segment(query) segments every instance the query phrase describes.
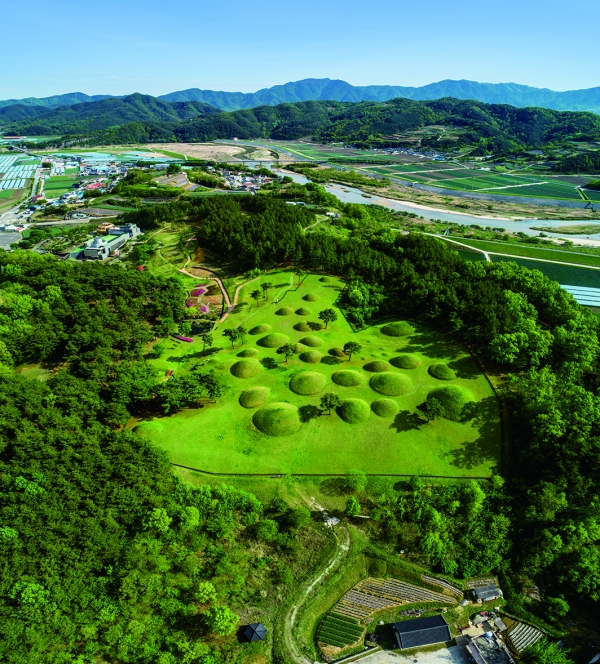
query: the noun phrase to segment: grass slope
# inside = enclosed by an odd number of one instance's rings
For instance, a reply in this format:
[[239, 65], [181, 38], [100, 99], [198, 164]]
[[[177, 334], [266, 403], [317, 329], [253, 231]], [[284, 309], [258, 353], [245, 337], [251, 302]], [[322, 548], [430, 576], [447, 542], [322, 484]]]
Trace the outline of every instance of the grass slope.
[[[446, 336], [414, 323], [412, 335], [397, 337], [385, 335], [377, 325], [354, 334], [341, 315], [333, 325], [310, 334], [323, 342], [318, 351], [310, 350], [320, 361], [306, 364], [301, 355], [291, 356], [287, 362], [273, 348], [260, 345], [261, 334], [247, 336], [245, 345], [234, 348], [222, 334], [224, 328], [244, 324], [247, 329], [269, 324], [271, 335], [283, 335], [295, 344], [308, 335], [293, 328], [301, 317], [296, 315], [277, 316], [275, 310], [284, 306], [297, 310], [308, 292], [318, 296], [318, 304], [308, 322], [316, 322], [319, 309], [333, 306], [343, 283], [336, 278], [320, 283], [318, 275], [308, 275], [298, 288], [293, 272], [278, 272], [264, 277], [274, 283], [269, 300], [260, 299], [258, 308], [243, 289], [244, 298], [226, 322], [214, 332], [215, 344], [203, 368], [214, 369], [225, 385], [225, 394], [214, 404], [207, 404], [202, 408], [184, 410], [172, 416], [140, 422], [135, 430], [169, 452], [173, 463], [217, 473], [278, 473], [337, 474], [355, 468], [376, 474], [413, 474], [451, 476], [488, 476], [499, 461], [500, 431], [497, 402], [487, 381], [468, 352]], [[430, 376], [427, 369], [433, 363], [448, 363], [458, 377], [447, 383], [468, 389], [477, 401], [477, 418], [467, 423], [436, 420], [423, 425], [416, 416], [416, 408], [441, 382]], [[161, 372], [172, 369], [181, 376], [203, 357], [201, 341], [188, 344], [170, 340], [162, 342], [163, 355], [150, 363]], [[386, 365], [386, 371], [374, 373], [364, 369], [365, 363], [386, 362], [408, 352], [411, 357], [411, 370]], [[327, 392], [337, 393], [347, 406], [328, 415], [318, 415], [319, 398]], [[364, 348], [349, 361], [328, 353], [353, 339]], [[239, 358], [240, 351], [252, 348], [258, 352], [252, 360]], [[409, 390], [400, 396], [391, 396], [384, 392], [398, 392], [396, 382]], [[247, 378], [236, 378], [242, 360], [245, 374], [254, 374]], [[369, 386], [373, 380], [383, 393]], [[255, 362], [260, 363], [260, 371], [254, 373]], [[339, 371], [354, 372], [340, 376]]]

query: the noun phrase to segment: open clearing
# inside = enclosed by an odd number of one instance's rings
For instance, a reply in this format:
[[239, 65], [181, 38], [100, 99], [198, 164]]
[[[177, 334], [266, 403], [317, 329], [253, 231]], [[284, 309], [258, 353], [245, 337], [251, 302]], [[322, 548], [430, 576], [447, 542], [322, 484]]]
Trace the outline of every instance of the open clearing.
[[[225, 386], [225, 394], [214, 404], [140, 422], [135, 430], [168, 451], [174, 463], [215, 473], [282, 473], [337, 474], [355, 468], [374, 474], [396, 474], [479, 477], [488, 477], [499, 461], [501, 437], [497, 399], [477, 364], [464, 348], [446, 336], [416, 324], [410, 336], [389, 336], [389, 327], [380, 324], [354, 334], [340, 312], [337, 322], [319, 330], [317, 312], [333, 306], [344, 283], [335, 278], [308, 275], [299, 286], [293, 271], [268, 274], [263, 279], [273, 283], [268, 300], [251, 301], [248, 292], [260, 286], [258, 281], [243, 290], [241, 302], [225, 324], [214, 331], [215, 348], [203, 359], [201, 340], [187, 344], [170, 339], [163, 341], [161, 358], [150, 361], [163, 374], [174, 368], [176, 376], [187, 373], [200, 361], [203, 369], [214, 369]], [[416, 416], [416, 408], [432, 390], [450, 385], [468, 390], [476, 404], [474, 418], [465, 423], [440, 419], [426, 424]], [[318, 415], [319, 398], [327, 392], [335, 392], [345, 403], [330, 414]], [[223, 329], [243, 324], [251, 333], [233, 349], [223, 334]], [[457, 378], [438, 380], [429, 373], [430, 364], [448, 363]], [[348, 340], [362, 344], [362, 351], [349, 360], [340, 349]], [[287, 363], [276, 351], [277, 347], [287, 342], [298, 345]]]
[[201, 144], [193, 143], [162, 143], [158, 144], [149, 144], [147, 147], [159, 152], [164, 151], [171, 152], [175, 152], [190, 158], [215, 161], [230, 160], [237, 157], [245, 152], [244, 148], [235, 146], [216, 143], [205, 143]]

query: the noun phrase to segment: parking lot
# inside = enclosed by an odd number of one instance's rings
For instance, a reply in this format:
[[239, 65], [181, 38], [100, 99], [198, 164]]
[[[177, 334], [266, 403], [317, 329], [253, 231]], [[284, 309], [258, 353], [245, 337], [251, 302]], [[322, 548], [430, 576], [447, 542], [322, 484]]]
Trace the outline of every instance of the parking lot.
[[465, 648], [460, 646], [454, 646], [449, 648], [442, 648], [433, 652], [421, 652], [417, 651], [411, 654], [406, 655], [387, 651], [381, 651], [360, 660], [366, 664], [469, 664], [469, 657]]

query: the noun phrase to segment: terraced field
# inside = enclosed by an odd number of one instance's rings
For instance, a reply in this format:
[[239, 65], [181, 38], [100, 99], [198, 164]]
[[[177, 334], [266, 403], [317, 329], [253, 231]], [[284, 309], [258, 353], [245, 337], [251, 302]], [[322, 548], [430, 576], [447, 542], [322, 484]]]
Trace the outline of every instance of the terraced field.
[[[248, 294], [260, 285], [257, 281], [242, 291], [242, 302], [224, 325], [214, 331], [215, 346], [204, 359], [200, 340], [188, 344], [173, 340], [163, 342], [161, 358], [150, 362], [161, 372], [174, 369], [176, 375], [183, 375], [201, 361], [204, 369], [214, 369], [226, 389], [217, 403], [138, 423], [136, 430], [169, 452], [173, 463], [217, 473], [279, 473], [338, 474], [354, 468], [377, 474], [407, 474], [488, 477], [499, 459], [500, 435], [497, 400], [475, 361], [464, 348], [448, 337], [421, 326], [404, 323], [382, 324], [354, 334], [342, 315], [325, 329], [319, 323], [318, 312], [334, 305], [344, 284], [336, 278], [308, 275], [299, 286], [293, 272], [269, 274], [267, 280], [273, 283], [268, 300], [253, 301]], [[475, 401], [477, 413], [470, 421], [441, 419], [426, 423], [418, 417], [416, 408], [434, 389], [455, 390], [460, 402]], [[222, 330], [242, 324], [248, 331], [244, 343], [232, 348]], [[338, 395], [343, 404], [329, 413], [319, 410], [320, 397], [329, 391]], [[357, 341], [363, 348], [350, 359], [342, 350], [347, 341]], [[286, 361], [276, 350], [287, 342], [293, 345], [294, 354]], [[428, 370], [433, 364], [449, 365], [441, 380]]]

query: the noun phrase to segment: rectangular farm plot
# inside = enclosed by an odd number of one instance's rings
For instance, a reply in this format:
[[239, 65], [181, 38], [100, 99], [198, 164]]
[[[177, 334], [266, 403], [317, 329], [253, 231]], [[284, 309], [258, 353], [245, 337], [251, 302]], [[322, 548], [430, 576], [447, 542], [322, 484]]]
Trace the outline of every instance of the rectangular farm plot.
[[[417, 474], [421, 475], [487, 477], [498, 463], [500, 450], [499, 406], [489, 383], [467, 351], [448, 337], [418, 325], [410, 336], [390, 336], [381, 332], [382, 324], [354, 334], [338, 309], [338, 319], [325, 329], [317, 329], [319, 311], [334, 306], [344, 284], [336, 278], [309, 274], [298, 288], [293, 272], [264, 275], [263, 281], [272, 282], [268, 299], [252, 300], [250, 294], [260, 287], [260, 280], [244, 288], [244, 300], [226, 322], [214, 331], [215, 346], [203, 368], [214, 369], [226, 388], [219, 401], [162, 418], [158, 417], [140, 424], [136, 430], [169, 452], [174, 463], [216, 473], [284, 473], [337, 474], [355, 468], [374, 474]], [[465, 423], [441, 419], [426, 423], [418, 418], [416, 409], [434, 389], [452, 386], [472, 398], [477, 416]], [[160, 360], [150, 361], [158, 370], [175, 367], [175, 375], [186, 374], [201, 358], [202, 343], [198, 340], [191, 344], [168, 342], [178, 350], [166, 350]], [[225, 328], [243, 325], [249, 332], [243, 344], [237, 343], [235, 349], [222, 335]], [[342, 408], [319, 415], [320, 396], [335, 392], [343, 402]], [[448, 381], [435, 378], [428, 371], [433, 363], [452, 370]], [[300, 344], [287, 362], [275, 349], [283, 343]], [[361, 344], [362, 350], [349, 359], [341, 349], [348, 340]], [[412, 369], [395, 366], [401, 354]]]
[[529, 259], [507, 257], [490, 254], [490, 256], [494, 262], [501, 261], [512, 261], [526, 268], [539, 270], [551, 279], [561, 284], [594, 288], [600, 288], [600, 270], [596, 270], [583, 267], [576, 267], [555, 263], [546, 262]]

